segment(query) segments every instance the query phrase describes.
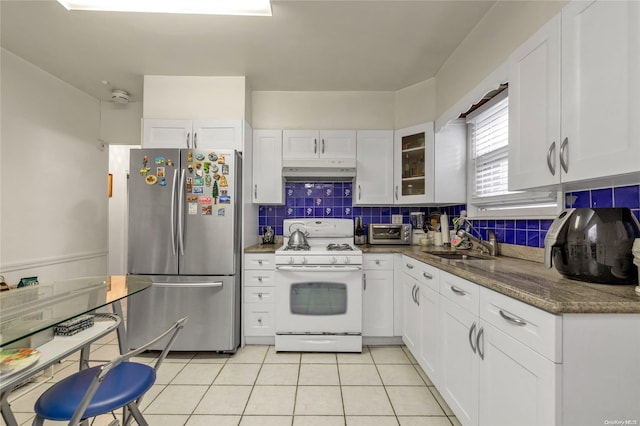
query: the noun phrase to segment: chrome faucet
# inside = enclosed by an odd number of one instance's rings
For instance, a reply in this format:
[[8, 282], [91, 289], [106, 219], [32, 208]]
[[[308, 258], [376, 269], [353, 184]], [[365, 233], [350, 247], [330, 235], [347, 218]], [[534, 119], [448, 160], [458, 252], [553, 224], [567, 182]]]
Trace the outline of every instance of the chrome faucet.
[[487, 230], [489, 237], [488, 241], [485, 241], [472, 235], [471, 233], [461, 229], [457, 233], [458, 236], [462, 238], [466, 237], [478, 245], [480, 249], [483, 253], [487, 253], [491, 256], [497, 256], [497, 242], [495, 234], [492, 230], [488, 229]]

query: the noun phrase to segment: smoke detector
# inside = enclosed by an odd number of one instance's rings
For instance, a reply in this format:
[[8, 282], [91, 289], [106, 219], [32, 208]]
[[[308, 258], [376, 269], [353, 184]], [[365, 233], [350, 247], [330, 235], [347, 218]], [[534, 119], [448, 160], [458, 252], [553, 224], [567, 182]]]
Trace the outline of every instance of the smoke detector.
[[125, 91], [123, 90], [114, 89], [111, 93], [111, 99], [112, 101], [117, 103], [124, 104], [128, 103], [130, 99], [130, 95]]

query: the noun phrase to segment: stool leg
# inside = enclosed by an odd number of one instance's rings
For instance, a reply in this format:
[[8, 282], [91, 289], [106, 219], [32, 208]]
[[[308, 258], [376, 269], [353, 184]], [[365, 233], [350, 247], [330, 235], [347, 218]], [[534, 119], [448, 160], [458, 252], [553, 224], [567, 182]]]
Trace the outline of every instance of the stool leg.
[[134, 402], [133, 402], [127, 405], [127, 406], [131, 412], [132, 416], [134, 417], [138, 424], [138, 426], [149, 426], [147, 422], [142, 415], [136, 403]]

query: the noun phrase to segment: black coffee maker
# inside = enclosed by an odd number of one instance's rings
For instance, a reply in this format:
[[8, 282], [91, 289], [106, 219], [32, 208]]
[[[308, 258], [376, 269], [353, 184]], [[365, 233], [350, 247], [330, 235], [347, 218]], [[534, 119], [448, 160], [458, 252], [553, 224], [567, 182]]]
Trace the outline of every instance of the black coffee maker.
[[640, 224], [629, 208], [574, 208], [563, 211], [550, 227], [545, 238], [545, 266], [551, 269], [552, 263], [562, 275], [570, 279], [603, 284], [634, 284], [638, 282], [638, 273], [633, 261], [632, 247], [635, 239], [640, 237]]

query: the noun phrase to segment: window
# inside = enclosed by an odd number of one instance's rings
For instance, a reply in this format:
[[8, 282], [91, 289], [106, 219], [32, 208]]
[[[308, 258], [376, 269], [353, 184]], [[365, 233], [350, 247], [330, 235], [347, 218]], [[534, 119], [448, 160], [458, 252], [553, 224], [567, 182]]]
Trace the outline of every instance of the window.
[[488, 101], [467, 115], [469, 150], [468, 210], [471, 217], [517, 217], [537, 215], [557, 215], [559, 193], [552, 191], [535, 192], [521, 191], [508, 191], [509, 145], [509, 131], [508, 90], [504, 89]]

